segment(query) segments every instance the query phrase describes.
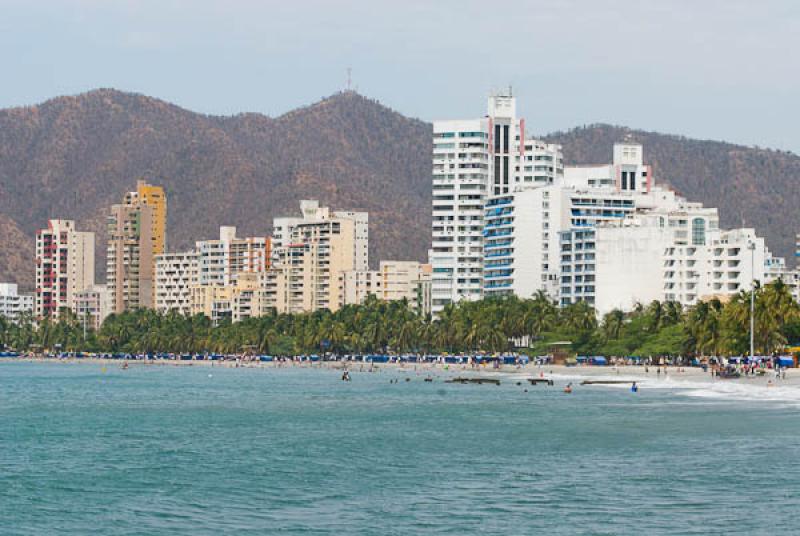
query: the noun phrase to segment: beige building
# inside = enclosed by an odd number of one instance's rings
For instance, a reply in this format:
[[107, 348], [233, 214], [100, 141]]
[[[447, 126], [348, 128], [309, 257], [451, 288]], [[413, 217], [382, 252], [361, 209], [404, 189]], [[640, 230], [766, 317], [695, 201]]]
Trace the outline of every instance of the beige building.
[[422, 314], [429, 314], [431, 305], [430, 299], [431, 293], [431, 266], [414, 261], [381, 261], [378, 271], [356, 271], [346, 272], [343, 276], [343, 304], [362, 304], [370, 294], [384, 301], [407, 300], [410, 308]]
[[72, 310], [81, 321], [85, 322], [86, 327], [98, 331], [104, 321], [110, 314], [110, 297], [106, 285], [94, 285], [75, 294]]
[[153, 303], [155, 258], [153, 248], [153, 213], [150, 206], [113, 205], [108, 219], [107, 272], [107, 282], [112, 312], [118, 314], [128, 310], [140, 308], [153, 308]]
[[336, 312], [344, 303], [344, 273], [356, 270], [366, 271], [368, 266], [368, 214], [358, 212], [332, 212], [326, 207], [319, 207], [318, 201], [301, 201], [301, 218], [276, 218], [273, 225], [274, 233], [273, 239], [275, 268], [284, 271], [287, 297], [285, 308], [288, 312], [313, 311], [327, 309]]
[[263, 272], [270, 267], [271, 241], [269, 237], [257, 237], [237, 238], [236, 233], [236, 227], [230, 226], [220, 227], [219, 239], [200, 241], [196, 243], [198, 274], [197, 285], [214, 285], [223, 286], [230, 285], [239, 273], [256, 273]]
[[223, 286], [213, 285], [191, 286], [191, 314], [203, 314], [211, 319], [213, 324], [216, 325], [227, 320], [238, 322], [248, 318], [261, 316], [267, 309], [263, 303], [264, 295], [262, 284], [263, 274], [253, 273], [241, 273], [235, 279], [232, 284]]
[[406, 299], [412, 309], [422, 314], [430, 314], [430, 301], [432, 268], [430, 264], [424, 264], [414, 261], [381, 261], [379, 269], [381, 296], [383, 300], [389, 301]]
[[355, 305], [364, 303], [368, 296], [372, 295], [379, 299], [383, 299], [382, 280], [380, 271], [373, 271], [369, 270], [363, 271], [351, 271], [343, 273], [343, 305]]
[[90, 232], [80, 232], [76, 230], [74, 220], [49, 220], [47, 228], [37, 231], [36, 240], [36, 283], [34, 313], [37, 318], [57, 318], [60, 309], [73, 307], [75, 294], [95, 284], [94, 258], [95, 234]]
[[176, 253], [167, 253], [156, 256], [155, 303], [155, 309], [161, 313], [167, 313], [171, 311], [176, 311], [184, 315], [190, 315], [192, 310], [192, 303], [191, 288], [197, 285], [198, 263], [198, 256], [195, 251]]

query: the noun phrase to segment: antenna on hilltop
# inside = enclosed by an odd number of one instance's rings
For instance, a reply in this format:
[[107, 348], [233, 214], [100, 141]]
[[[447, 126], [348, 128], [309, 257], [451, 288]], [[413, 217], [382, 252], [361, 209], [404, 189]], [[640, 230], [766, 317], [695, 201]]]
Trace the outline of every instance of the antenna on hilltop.
[[346, 87], [346, 91], [348, 92], [352, 91], [352, 68], [348, 66], [346, 70], [347, 72]]

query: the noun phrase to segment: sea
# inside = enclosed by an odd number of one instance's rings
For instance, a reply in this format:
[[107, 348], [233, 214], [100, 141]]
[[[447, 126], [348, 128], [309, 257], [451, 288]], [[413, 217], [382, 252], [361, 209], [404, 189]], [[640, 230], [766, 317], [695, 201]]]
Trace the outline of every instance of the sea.
[[395, 535], [431, 534], [656, 535], [771, 535], [800, 533], [800, 398], [743, 386], [710, 395], [701, 385], [643, 385], [637, 394], [626, 388], [577, 386], [565, 395], [561, 379], [552, 387], [517, 384], [518, 376], [503, 376], [501, 385], [445, 384], [446, 374], [438, 373], [426, 382], [427, 372], [410, 370], [353, 371], [350, 383], [332, 369], [290, 368], [243, 369], [200, 366], [120, 366], [83, 363], [35, 363], [0, 361], [0, 535], [213, 535], [226, 534]]

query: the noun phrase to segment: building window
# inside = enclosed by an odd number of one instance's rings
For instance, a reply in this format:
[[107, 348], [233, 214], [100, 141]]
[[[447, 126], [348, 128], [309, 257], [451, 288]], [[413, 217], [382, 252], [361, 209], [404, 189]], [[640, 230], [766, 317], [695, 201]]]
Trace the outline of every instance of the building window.
[[694, 218], [692, 221], [692, 245], [705, 245], [705, 220], [702, 218]]

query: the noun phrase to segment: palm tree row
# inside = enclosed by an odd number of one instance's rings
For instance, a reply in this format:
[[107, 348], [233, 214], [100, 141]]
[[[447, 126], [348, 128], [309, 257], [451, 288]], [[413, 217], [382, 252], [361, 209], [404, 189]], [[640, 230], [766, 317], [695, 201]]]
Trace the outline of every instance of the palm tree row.
[[[215, 327], [204, 315], [186, 316], [173, 312], [161, 314], [151, 310], [138, 310], [109, 316], [98, 331], [88, 330], [84, 336], [83, 321], [66, 310], [58, 322], [42, 321], [37, 324], [29, 314], [12, 323], [0, 317], [0, 345], [20, 350], [48, 350], [141, 353], [237, 353], [304, 354], [325, 352], [346, 353], [429, 353], [500, 352], [523, 348], [535, 353], [546, 353], [555, 341], [569, 341], [573, 353], [611, 355], [700, 355], [745, 354], [749, 347], [749, 293], [741, 292], [724, 304], [712, 298], [685, 311], [677, 302], [653, 302], [626, 312], [616, 310], [606, 313], [598, 323], [596, 311], [584, 301], [560, 308], [542, 292], [527, 300], [511, 296], [450, 304], [434, 319], [414, 313], [405, 301], [383, 302], [371, 296], [363, 305], [348, 305], [335, 312], [323, 311], [294, 315], [273, 313], [237, 323], [223, 322]], [[786, 286], [779, 281], [756, 290], [755, 340], [758, 353], [774, 352], [800, 337], [800, 309]]]

